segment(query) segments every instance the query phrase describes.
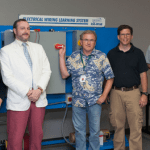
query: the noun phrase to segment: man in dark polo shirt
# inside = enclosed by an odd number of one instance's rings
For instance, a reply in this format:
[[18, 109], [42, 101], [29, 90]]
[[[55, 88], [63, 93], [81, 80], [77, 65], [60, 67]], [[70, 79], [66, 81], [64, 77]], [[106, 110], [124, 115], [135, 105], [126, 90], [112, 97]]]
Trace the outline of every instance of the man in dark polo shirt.
[[[129, 146], [130, 150], [142, 150], [142, 133], [143, 113], [142, 109], [147, 103], [147, 75], [146, 71], [148, 70], [143, 52], [132, 44], [131, 41], [133, 37], [133, 28], [127, 25], [120, 25], [117, 30], [118, 34], [118, 38], [120, 41], [119, 45], [113, 49], [109, 51], [108, 56], [108, 58], [112, 67], [115, 76], [114, 80], [113, 87], [110, 94], [110, 121], [113, 127], [115, 127], [114, 142], [114, 150], [125, 150], [125, 126], [126, 116], [127, 118], [130, 130]], [[142, 87], [142, 95], [140, 92], [139, 87], [140, 83]]]

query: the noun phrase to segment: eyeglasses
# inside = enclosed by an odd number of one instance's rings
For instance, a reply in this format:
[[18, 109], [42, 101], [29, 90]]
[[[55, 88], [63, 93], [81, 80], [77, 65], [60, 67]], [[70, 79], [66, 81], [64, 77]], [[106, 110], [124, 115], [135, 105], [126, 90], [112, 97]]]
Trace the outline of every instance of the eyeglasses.
[[128, 33], [126, 34], [120, 34], [120, 36], [127, 36], [128, 37], [132, 35]]
[[92, 39], [89, 39], [91, 40], [86, 39], [81, 39], [85, 42], [91, 42], [91, 43], [96, 41]]

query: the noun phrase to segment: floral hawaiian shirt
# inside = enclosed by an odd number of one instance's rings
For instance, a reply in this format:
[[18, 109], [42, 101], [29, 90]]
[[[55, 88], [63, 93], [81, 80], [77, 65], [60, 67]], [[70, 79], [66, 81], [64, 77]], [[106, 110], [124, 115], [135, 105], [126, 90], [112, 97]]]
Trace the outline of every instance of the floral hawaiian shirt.
[[[86, 107], [87, 103], [90, 106], [95, 104], [96, 102], [102, 94], [102, 87], [104, 79], [105, 76], [106, 80], [113, 78], [114, 78], [114, 75], [108, 59], [106, 55], [102, 52], [94, 49], [90, 55], [88, 56], [87, 56], [83, 54], [83, 50], [78, 50], [72, 53], [67, 60], [66, 63], [67, 68], [68, 72], [72, 77], [72, 84], [73, 88], [72, 93], [72, 104], [77, 107]], [[84, 77], [85, 81], [83, 83], [81, 77]]]

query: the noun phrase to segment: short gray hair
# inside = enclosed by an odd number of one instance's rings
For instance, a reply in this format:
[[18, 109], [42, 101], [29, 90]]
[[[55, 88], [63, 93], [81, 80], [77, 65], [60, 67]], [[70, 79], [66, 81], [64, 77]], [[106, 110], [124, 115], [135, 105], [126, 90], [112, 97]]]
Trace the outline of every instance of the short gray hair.
[[83, 38], [83, 35], [86, 34], [93, 34], [95, 37], [95, 42], [97, 40], [97, 36], [95, 32], [96, 31], [89, 30], [87, 30], [83, 32], [80, 36], [80, 40], [84, 39]]

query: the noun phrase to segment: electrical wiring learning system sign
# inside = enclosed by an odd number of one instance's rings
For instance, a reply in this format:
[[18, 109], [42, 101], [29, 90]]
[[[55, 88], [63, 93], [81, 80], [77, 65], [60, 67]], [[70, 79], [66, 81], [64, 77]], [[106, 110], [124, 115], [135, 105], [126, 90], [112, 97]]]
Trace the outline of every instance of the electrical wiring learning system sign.
[[19, 15], [19, 19], [26, 19], [29, 23], [30, 25], [47, 26], [68, 26], [77, 27], [75, 26], [80, 27], [78, 26], [83, 27], [104, 27], [105, 25], [105, 18], [101, 17], [82, 17], [66, 16], [51, 16], [35, 15]]

